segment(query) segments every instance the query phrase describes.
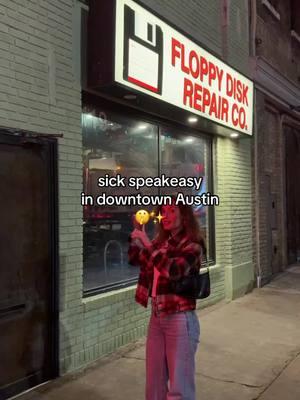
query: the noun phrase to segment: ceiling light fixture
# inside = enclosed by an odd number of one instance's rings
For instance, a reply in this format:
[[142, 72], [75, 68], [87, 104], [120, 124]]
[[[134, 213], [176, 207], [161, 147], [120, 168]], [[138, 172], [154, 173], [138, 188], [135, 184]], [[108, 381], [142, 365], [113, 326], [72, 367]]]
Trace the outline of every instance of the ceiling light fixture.
[[191, 123], [195, 123], [199, 120], [197, 119], [199, 118], [192, 116], [188, 118], [188, 122]]

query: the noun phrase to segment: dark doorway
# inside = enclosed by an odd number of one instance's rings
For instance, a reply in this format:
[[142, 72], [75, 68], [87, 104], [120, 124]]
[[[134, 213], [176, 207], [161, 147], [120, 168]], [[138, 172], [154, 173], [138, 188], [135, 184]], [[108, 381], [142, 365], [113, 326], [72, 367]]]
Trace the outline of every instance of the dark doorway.
[[52, 139], [8, 134], [0, 130], [0, 261], [1, 265], [0, 282], [0, 400], [5, 399], [31, 387], [57, 376], [58, 372], [57, 341], [58, 336], [57, 277], [57, 206], [56, 139]]
[[300, 261], [300, 183], [300, 132], [293, 127], [285, 126], [286, 148], [286, 191], [287, 199], [286, 203], [287, 207], [287, 249], [288, 263], [290, 264], [295, 263]]

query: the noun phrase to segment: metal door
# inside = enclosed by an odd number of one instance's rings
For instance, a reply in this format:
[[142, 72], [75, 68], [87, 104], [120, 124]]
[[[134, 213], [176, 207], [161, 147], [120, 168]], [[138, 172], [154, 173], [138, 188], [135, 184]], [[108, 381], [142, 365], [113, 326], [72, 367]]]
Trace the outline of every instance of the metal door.
[[287, 223], [287, 249], [288, 263], [291, 264], [296, 262], [300, 262], [300, 187], [300, 132], [293, 128], [287, 126], [285, 127], [286, 147], [286, 201]]
[[41, 139], [8, 134], [0, 131], [0, 266], [0, 392], [0, 400], [4, 399], [47, 380], [57, 375], [57, 334], [57, 270], [56, 195], [57, 179], [55, 171], [56, 157], [56, 146], [55, 139]]

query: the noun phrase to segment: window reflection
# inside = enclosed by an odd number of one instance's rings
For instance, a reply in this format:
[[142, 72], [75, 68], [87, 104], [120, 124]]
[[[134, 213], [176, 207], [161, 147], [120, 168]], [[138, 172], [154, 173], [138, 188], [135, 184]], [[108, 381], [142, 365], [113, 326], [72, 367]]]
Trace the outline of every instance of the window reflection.
[[[98, 178], [103, 177], [107, 174], [114, 177], [118, 174], [127, 178], [133, 176], [154, 177], [163, 173], [169, 176], [180, 177], [184, 176], [203, 177], [203, 181], [199, 194], [193, 188], [179, 188], [186, 195], [200, 194], [209, 190], [207, 186], [207, 181], [210, 176], [209, 166], [210, 158], [210, 140], [193, 136], [183, 130], [177, 130], [172, 127], [160, 126], [111, 112], [84, 112], [82, 116], [83, 144], [83, 191], [95, 198], [103, 193], [107, 195], [132, 195], [138, 192], [133, 188], [98, 187]], [[141, 207], [109, 206], [83, 206], [84, 275], [83, 284], [85, 292], [120, 284], [132, 281], [138, 276], [139, 269], [127, 264], [128, 237], [132, 229], [132, 219], [135, 212]], [[209, 207], [198, 206], [195, 210], [198, 216], [202, 230], [209, 246]], [[145, 187], [137, 191], [143, 195], [174, 194], [176, 190], [152, 188]], [[145, 227], [151, 238], [154, 234], [154, 224], [150, 221]], [[153, 208], [142, 207], [150, 212]]]
[[[140, 121], [133, 120], [111, 113], [102, 113], [95, 115], [88, 113], [83, 113], [82, 117], [83, 137], [83, 159], [84, 169], [83, 180], [85, 193], [91, 195], [95, 198], [103, 193], [110, 195], [127, 195], [136, 193], [135, 188], [98, 187], [98, 178], [106, 175], [113, 176], [120, 174], [125, 177], [136, 176], [156, 176], [158, 163], [157, 139], [158, 135], [156, 126]], [[84, 290], [89, 290], [102, 286], [123, 281], [137, 276], [138, 270], [127, 264], [127, 257], [128, 237], [132, 229], [132, 217], [138, 208], [121, 206], [84, 206]], [[144, 188], [138, 191], [142, 194], [157, 194], [157, 188]], [[149, 223], [147, 229], [150, 235], [154, 228]]]
[[[208, 163], [209, 158], [208, 155], [209, 148], [208, 141], [202, 138], [191, 136], [188, 132], [180, 131], [180, 132], [173, 128], [163, 127], [161, 130], [160, 144], [161, 148], [161, 172], [169, 176], [200, 177], [204, 178], [200, 190], [197, 192], [195, 188], [179, 188], [172, 193], [182, 192], [186, 195], [200, 195], [208, 191], [207, 187]], [[198, 218], [202, 232], [208, 245], [209, 229], [208, 219], [209, 207], [204, 207], [202, 204], [193, 208]], [[169, 194], [168, 190], [164, 189], [164, 194]]]

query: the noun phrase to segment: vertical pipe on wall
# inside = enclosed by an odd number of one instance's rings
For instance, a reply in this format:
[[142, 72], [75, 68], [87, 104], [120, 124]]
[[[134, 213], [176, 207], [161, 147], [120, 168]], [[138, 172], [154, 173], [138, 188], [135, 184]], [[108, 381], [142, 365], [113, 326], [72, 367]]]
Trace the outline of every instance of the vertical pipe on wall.
[[282, 184], [283, 194], [281, 212], [281, 219], [282, 227], [281, 225], [282, 237], [282, 259], [281, 259], [283, 270], [285, 270], [288, 264], [287, 259], [287, 199], [286, 176], [286, 144], [284, 132], [284, 125], [287, 115], [284, 113], [280, 115], [280, 137], [281, 141], [282, 161], [283, 159], [282, 166]]
[[[258, 149], [258, 138], [257, 109], [257, 93], [255, 89], [254, 98], [254, 176], [255, 198], [255, 218], [256, 222], [255, 227], [256, 251], [256, 271], [257, 287], [260, 288], [261, 286], [262, 273], [260, 261], [260, 230], [259, 189], [259, 172]], [[255, 40], [256, 34], [257, 12], [257, 4], [256, 0], [250, 0], [249, 3], [250, 27], [250, 56], [252, 56], [252, 65], [255, 66], [256, 48]]]
[[[256, 271], [257, 287], [260, 288], [261, 286], [261, 282], [262, 274], [260, 260], [260, 221], [259, 198], [259, 172], [258, 149], [258, 143], [257, 114], [258, 113], [254, 112], [254, 171], [255, 203], [255, 218], [256, 222], [255, 227], [256, 249]], [[256, 110], [257, 104], [257, 92], [255, 91], [254, 111]]]
[[250, 56], [255, 57], [256, 55], [256, 45], [255, 41], [256, 35], [257, 12], [256, 7], [257, 7], [256, 0], [250, 0], [249, 3], [250, 26]]
[[228, 30], [230, 11], [230, 0], [222, 0], [221, 5], [221, 28], [222, 36], [221, 40], [222, 50], [222, 56], [223, 60], [227, 60], [228, 58]]

